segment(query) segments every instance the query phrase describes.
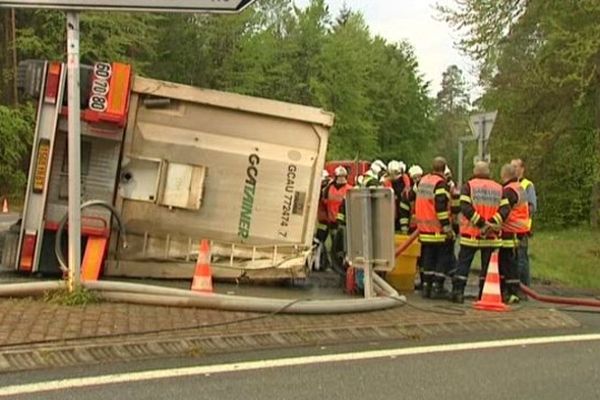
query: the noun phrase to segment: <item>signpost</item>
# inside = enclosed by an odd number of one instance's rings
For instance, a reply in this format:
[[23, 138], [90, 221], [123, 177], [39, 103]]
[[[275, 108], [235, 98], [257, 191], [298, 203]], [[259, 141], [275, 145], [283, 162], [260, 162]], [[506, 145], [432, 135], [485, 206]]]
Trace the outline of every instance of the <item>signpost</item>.
[[464, 143], [467, 142], [477, 140], [471, 136], [465, 136], [463, 137], [459, 137], [458, 142], [458, 181], [459, 187], [462, 187], [464, 174], [463, 172], [464, 168], [463, 166], [464, 162]]
[[191, 12], [208, 13], [212, 12], [219, 13], [235, 13], [241, 11], [256, 0], [0, 0], [0, 7], [21, 8], [40, 8], [59, 9], [73, 11], [93, 10], [100, 11], [134, 11], [157, 12]]
[[497, 117], [498, 111], [476, 114], [469, 118], [469, 125], [474, 137], [478, 142], [478, 151], [476, 161], [484, 161], [491, 162], [491, 156], [488, 149], [489, 140], [495, 122]]
[[67, 33], [68, 105], [68, 168], [69, 172], [68, 195], [68, 233], [69, 237], [68, 252], [69, 277], [68, 284], [70, 291], [80, 286], [81, 240], [81, 181], [80, 116], [80, 80], [79, 11], [89, 10], [100, 11], [133, 11], [156, 12], [188, 12], [211, 13], [233, 13], [240, 12], [256, 0], [0, 0], [0, 8], [41, 8], [66, 10]]

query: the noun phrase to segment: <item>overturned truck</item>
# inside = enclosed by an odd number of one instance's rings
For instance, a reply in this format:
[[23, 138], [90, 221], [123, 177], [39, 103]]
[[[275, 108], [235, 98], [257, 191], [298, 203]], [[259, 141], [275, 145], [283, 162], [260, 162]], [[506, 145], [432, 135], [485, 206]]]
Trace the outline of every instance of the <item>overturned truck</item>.
[[[121, 246], [122, 234], [111, 221], [111, 212], [105, 208], [89, 207], [82, 210], [82, 274], [88, 279], [96, 279], [102, 275], [153, 278], [188, 278], [192, 276], [200, 239], [210, 239], [215, 278], [227, 279], [276, 280], [307, 277], [306, 262], [316, 222], [320, 183], [333, 115], [320, 109], [198, 88], [135, 76], [128, 65], [116, 63], [99, 63], [82, 69], [81, 116], [81, 151], [82, 203], [96, 199], [114, 206], [124, 224], [128, 246]], [[27, 60], [20, 65], [19, 82], [24, 94], [38, 99], [37, 120], [23, 215], [11, 238], [6, 241], [2, 259], [24, 273], [55, 273], [60, 271], [55, 246], [57, 232], [66, 213], [68, 200], [66, 78], [65, 64]], [[66, 239], [57, 245], [66, 249]]]

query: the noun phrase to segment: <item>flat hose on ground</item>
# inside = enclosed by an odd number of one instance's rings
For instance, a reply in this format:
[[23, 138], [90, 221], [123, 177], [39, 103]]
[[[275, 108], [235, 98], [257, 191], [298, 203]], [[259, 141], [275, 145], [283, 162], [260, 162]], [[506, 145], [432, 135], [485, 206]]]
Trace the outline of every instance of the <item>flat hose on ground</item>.
[[[373, 281], [376, 291], [384, 296], [368, 299], [320, 300], [297, 300], [236, 296], [217, 294], [200, 294], [185, 290], [121, 282], [102, 281], [82, 282], [83, 286], [98, 293], [101, 298], [112, 301], [161, 306], [191, 307], [264, 313], [309, 314], [338, 314], [377, 311], [400, 306], [406, 303], [406, 298], [401, 295], [378, 275], [374, 274]], [[48, 291], [66, 288], [65, 282], [41, 282], [0, 285], [0, 297], [21, 297], [41, 295]], [[114, 208], [105, 202], [93, 201], [82, 205], [82, 209], [86, 207], [97, 205], [108, 208], [116, 217], [124, 237], [125, 233], [120, 217]], [[57, 257], [64, 263], [64, 258], [59, 245], [66, 218], [60, 224], [56, 243]]]
[[[121, 282], [100, 281], [92, 282], [83, 282], [84, 287], [98, 293], [99, 297], [111, 301], [160, 306], [193, 307], [234, 311], [265, 313], [279, 312], [289, 314], [338, 314], [377, 311], [400, 306], [406, 302], [406, 298], [400, 295], [378, 276], [374, 276], [374, 283], [378, 291], [383, 293], [385, 297], [366, 299], [320, 300], [295, 300], [251, 297], [216, 294], [199, 294], [185, 290]], [[66, 287], [64, 280], [51, 282], [40, 282], [0, 285], [0, 297], [23, 297], [43, 295], [47, 291], [62, 289]]]
[[521, 289], [525, 294], [534, 299], [541, 302], [549, 303], [553, 304], [570, 305], [579, 306], [596, 307], [600, 307], [600, 300], [592, 299], [578, 298], [574, 298], [557, 296], [543, 295], [536, 292], [530, 288], [522, 284], [521, 285]]
[[101, 297], [107, 300], [140, 304], [185, 307], [195, 307], [237, 311], [268, 313], [274, 312], [284, 309], [283, 313], [292, 314], [337, 314], [376, 311], [396, 307], [406, 301], [405, 297], [400, 295], [384, 281], [378, 277], [374, 277], [374, 284], [380, 292], [384, 293], [385, 297], [366, 299], [320, 300], [305, 300], [299, 299], [290, 306], [286, 308], [290, 303], [290, 299], [282, 299], [236, 296], [217, 294], [199, 294], [185, 290], [119, 282], [109, 282], [101, 281], [84, 283], [88, 289], [99, 291]]

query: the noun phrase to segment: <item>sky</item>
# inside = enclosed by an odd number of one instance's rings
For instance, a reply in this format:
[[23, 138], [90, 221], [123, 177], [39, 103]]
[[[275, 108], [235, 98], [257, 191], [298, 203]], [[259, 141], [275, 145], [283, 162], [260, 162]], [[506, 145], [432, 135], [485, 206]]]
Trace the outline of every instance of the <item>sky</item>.
[[[373, 34], [377, 34], [393, 42], [405, 40], [411, 43], [415, 50], [419, 63], [421, 72], [427, 81], [431, 81], [431, 93], [432, 97], [439, 91], [442, 74], [447, 67], [454, 64], [458, 65], [463, 71], [468, 81], [474, 81], [471, 75], [472, 65], [467, 57], [462, 55], [454, 46], [454, 42], [457, 36], [447, 24], [436, 19], [437, 12], [434, 8], [436, 4], [449, 5], [453, 4], [454, 0], [326, 0], [334, 16], [344, 3], [354, 10], [361, 10]], [[309, 0], [296, 0], [296, 4], [303, 6], [309, 3]]]

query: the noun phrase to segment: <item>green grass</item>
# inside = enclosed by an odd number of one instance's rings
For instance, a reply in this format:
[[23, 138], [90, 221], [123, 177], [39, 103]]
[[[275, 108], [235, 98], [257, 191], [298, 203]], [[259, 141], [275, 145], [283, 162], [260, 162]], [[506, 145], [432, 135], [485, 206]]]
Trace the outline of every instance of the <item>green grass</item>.
[[68, 292], [68, 289], [63, 289], [46, 292], [44, 296], [44, 301], [52, 304], [68, 306], [85, 306], [90, 304], [94, 304], [100, 301], [94, 293], [84, 288], [79, 288], [72, 292]]
[[571, 287], [581, 288], [600, 289], [600, 231], [593, 231], [589, 229], [580, 228], [562, 231], [547, 231], [537, 232], [530, 242], [530, 261], [532, 274], [534, 279], [560, 284]]

